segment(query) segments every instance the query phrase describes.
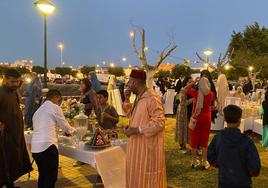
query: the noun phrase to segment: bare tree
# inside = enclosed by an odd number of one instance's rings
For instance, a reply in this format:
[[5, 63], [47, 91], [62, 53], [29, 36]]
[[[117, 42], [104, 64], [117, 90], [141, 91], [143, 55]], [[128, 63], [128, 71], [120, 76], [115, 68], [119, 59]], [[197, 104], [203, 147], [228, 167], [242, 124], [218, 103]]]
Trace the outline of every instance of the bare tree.
[[137, 30], [139, 29], [135, 29], [131, 34], [132, 42], [132, 46], [137, 57], [141, 62], [142, 63], [142, 67], [145, 69], [147, 76], [147, 86], [148, 88], [152, 88], [152, 80], [154, 75], [157, 71], [159, 67], [168, 56], [176, 49], [177, 45], [172, 45], [171, 43], [165, 48], [160, 52], [158, 59], [155, 65], [156, 66], [150, 67], [147, 61], [146, 52], [148, 50], [146, 46], [145, 39], [145, 31], [143, 27], [141, 30], [139, 30], [141, 37], [141, 46], [140, 53], [136, 46], [136, 38]]
[[221, 53], [218, 59], [218, 61], [216, 65], [214, 65], [209, 62], [204, 58], [197, 52], [196, 53], [196, 54], [199, 59], [200, 60], [204, 63], [206, 63], [208, 67], [214, 70], [219, 74], [217, 75], [220, 75], [225, 65], [229, 64], [231, 62], [231, 58], [234, 50], [233, 48], [230, 54], [227, 49], [226, 53], [222, 58], [222, 54]]

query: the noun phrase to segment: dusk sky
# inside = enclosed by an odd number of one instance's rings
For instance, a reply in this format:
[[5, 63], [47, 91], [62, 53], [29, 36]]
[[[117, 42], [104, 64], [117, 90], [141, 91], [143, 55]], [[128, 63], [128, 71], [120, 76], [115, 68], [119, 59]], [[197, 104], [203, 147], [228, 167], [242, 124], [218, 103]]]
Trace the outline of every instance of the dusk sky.
[[[146, 31], [148, 49], [148, 58], [149, 64], [155, 64], [158, 54], [154, 51], [163, 49], [172, 41], [179, 46], [172, 55], [176, 58], [168, 58], [165, 62], [176, 63], [182, 63], [182, 58], [187, 58], [193, 61], [197, 59], [195, 55], [196, 51], [201, 52], [206, 48], [211, 48], [214, 52], [210, 59], [217, 60], [219, 53], [225, 53], [233, 30], [238, 31], [242, 31], [245, 26], [257, 21], [263, 26], [268, 27], [268, 0], [51, 0], [57, 8], [57, 12], [48, 18], [48, 61], [49, 67], [60, 66], [60, 52], [56, 45], [60, 42], [63, 42], [65, 46], [63, 57], [67, 66], [89, 65], [93, 66], [97, 64], [101, 65], [103, 61], [113, 61], [117, 66], [140, 65], [140, 63], [134, 56], [129, 33], [131, 30], [131, 20], [135, 25], [144, 27]], [[33, 60], [34, 64], [39, 65], [43, 65], [43, 18], [38, 12], [34, 6], [34, 0], [0, 0], [0, 22], [1, 26], [0, 45], [0, 61], [14, 61], [17, 59], [24, 59]], [[121, 60], [123, 56], [127, 56], [127, 63]]]

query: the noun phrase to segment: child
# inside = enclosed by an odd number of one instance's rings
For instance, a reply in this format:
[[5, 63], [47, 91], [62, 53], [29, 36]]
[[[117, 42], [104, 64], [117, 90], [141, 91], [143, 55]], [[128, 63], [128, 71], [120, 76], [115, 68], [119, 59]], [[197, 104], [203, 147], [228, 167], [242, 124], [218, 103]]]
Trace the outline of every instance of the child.
[[67, 135], [73, 134], [75, 131], [75, 129], [71, 127], [65, 119], [62, 110], [60, 106], [62, 102], [62, 97], [61, 93], [57, 90], [49, 90], [46, 96], [46, 100], [39, 108], [34, 114], [32, 119], [33, 121], [33, 130], [31, 142], [31, 149], [32, 155], [37, 165], [39, 174], [38, 181], [38, 187], [41, 188], [55, 187], [57, 179], [59, 162], [59, 155], [57, 145], [56, 127], [59, 127], [63, 129]]
[[267, 151], [268, 147], [268, 91], [266, 91], [265, 94], [265, 99], [262, 103], [262, 111], [263, 127], [262, 142], [263, 147], [265, 147]]
[[99, 104], [98, 108], [96, 110], [97, 119], [100, 126], [104, 129], [115, 129], [116, 127], [116, 125], [119, 121], [119, 116], [114, 107], [108, 104], [108, 92], [105, 90], [99, 90], [101, 91], [97, 92], [98, 96], [98, 100]]
[[219, 168], [219, 188], [228, 188], [237, 187], [250, 188], [252, 185], [251, 176], [258, 176], [261, 168], [260, 159], [258, 153], [254, 144], [252, 140], [246, 135], [241, 133], [238, 127], [239, 127], [241, 120], [242, 113], [242, 109], [237, 106], [233, 105], [229, 105], [223, 109], [224, 114], [224, 118], [227, 123], [227, 127], [216, 135], [211, 142], [208, 148], [208, 160], [211, 165]]

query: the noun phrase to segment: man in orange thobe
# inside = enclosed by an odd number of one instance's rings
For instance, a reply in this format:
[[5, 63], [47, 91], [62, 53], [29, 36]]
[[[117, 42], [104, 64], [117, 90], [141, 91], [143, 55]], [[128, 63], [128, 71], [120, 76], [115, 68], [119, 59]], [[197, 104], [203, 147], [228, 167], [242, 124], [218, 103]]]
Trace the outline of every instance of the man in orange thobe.
[[[165, 158], [164, 147], [164, 124], [165, 119], [163, 107], [159, 97], [153, 90], [147, 89], [146, 84], [146, 73], [142, 70], [132, 70], [127, 86], [127, 90], [125, 92], [125, 101], [123, 107], [128, 114], [130, 119], [128, 128], [126, 129], [125, 133], [128, 137], [128, 141], [126, 161], [126, 188], [167, 188]], [[131, 104], [129, 100], [132, 91], [137, 96], [134, 104]]]

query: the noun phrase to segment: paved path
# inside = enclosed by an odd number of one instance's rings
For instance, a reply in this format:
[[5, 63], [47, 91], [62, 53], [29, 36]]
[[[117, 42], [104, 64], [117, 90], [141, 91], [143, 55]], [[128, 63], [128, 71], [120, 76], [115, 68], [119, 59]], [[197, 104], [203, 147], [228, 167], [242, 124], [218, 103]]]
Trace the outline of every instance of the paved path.
[[[88, 188], [93, 187], [93, 183], [95, 182], [97, 176], [96, 172], [97, 171], [85, 163], [84, 165], [77, 167], [72, 167], [75, 162], [74, 160], [63, 156], [60, 156], [59, 161], [60, 159], [60, 167], [58, 173], [58, 180], [56, 186], [58, 188]], [[38, 173], [36, 164], [33, 165], [34, 170], [31, 173], [31, 177], [29, 181], [28, 180], [28, 174], [20, 178], [16, 183], [16, 185], [21, 186], [21, 188], [37, 188], [37, 185]], [[97, 184], [96, 188], [104, 188], [99, 177], [96, 186]]]

